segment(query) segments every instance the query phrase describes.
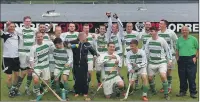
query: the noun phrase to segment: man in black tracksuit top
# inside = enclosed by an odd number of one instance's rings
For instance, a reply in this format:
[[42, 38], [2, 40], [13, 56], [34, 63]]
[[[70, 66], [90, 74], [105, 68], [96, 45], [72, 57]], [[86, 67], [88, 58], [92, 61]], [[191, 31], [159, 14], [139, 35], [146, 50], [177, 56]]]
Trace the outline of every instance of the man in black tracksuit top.
[[[75, 97], [79, 95], [80, 94], [84, 94], [85, 97], [87, 97], [89, 85], [88, 80], [88, 63], [87, 65], [88, 59], [88, 52], [89, 50], [94, 57], [97, 56], [97, 53], [89, 42], [87, 42], [86, 35], [86, 34], [81, 32], [80, 34], [79, 32], [78, 39], [76, 40], [70, 41], [71, 47], [72, 47], [73, 55], [73, 70], [72, 70], [75, 80], [74, 91], [75, 89]], [[76, 43], [76, 47], [75, 45]]]

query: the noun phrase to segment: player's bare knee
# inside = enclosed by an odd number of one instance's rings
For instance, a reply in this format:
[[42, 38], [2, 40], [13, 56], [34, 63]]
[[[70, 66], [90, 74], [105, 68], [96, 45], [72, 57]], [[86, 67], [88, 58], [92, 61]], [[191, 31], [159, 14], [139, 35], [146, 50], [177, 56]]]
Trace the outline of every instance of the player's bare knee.
[[160, 76], [162, 81], [166, 81], [167, 80], [166, 75], [166, 73], [161, 73]]
[[153, 76], [148, 76], [148, 80], [151, 81], [153, 80]]
[[120, 88], [124, 87], [124, 83], [125, 82], [121, 81], [119, 83], [118, 81], [118, 85]]
[[10, 82], [12, 81], [12, 75], [7, 75], [7, 81]]
[[135, 81], [131, 80], [129, 82], [131, 86], [133, 86], [134, 82]]

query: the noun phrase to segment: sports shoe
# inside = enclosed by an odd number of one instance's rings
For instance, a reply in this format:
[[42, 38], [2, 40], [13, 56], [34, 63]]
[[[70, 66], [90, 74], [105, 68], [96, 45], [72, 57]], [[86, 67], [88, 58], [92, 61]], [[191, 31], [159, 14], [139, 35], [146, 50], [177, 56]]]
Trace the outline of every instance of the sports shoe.
[[79, 95], [80, 94], [75, 94], [74, 97], [78, 97]]
[[161, 93], [165, 92], [164, 91], [164, 89], [162, 88], [158, 91]]
[[158, 94], [157, 93], [155, 89], [154, 89], [150, 91], [152, 92], [151, 93], [154, 95]]
[[15, 92], [12, 90], [11, 89], [8, 93], [9, 97], [11, 98], [15, 97]]
[[36, 101], [40, 101], [43, 95], [42, 94], [38, 94], [36, 97]]
[[116, 97], [120, 97], [120, 91], [117, 84], [114, 84], [113, 87], [113, 92], [115, 96], [116, 94]]
[[14, 88], [13, 91], [15, 92], [15, 96], [20, 96], [21, 94], [18, 89], [19, 88]]
[[148, 100], [147, 96], [142, 96], [142, 100], [144, 101], [148, 101]]
[[31, 96], [31, 93], [29, 89], [29, 88], [26, 87], [25, 90], [25, 94], [29, 96], [30, 94]]
[[164, 97], [166, 100], [170, 100], [170, 98], [168, 94], [165, 94]]
[[85, 97], [86, 97], [89, 95], [87, 94], [82, 95]]
[[[162, 87], [160, 90], [160, 93], [163, 93], [164, 91], [164, 89]], [[171, 93], [172, 89], [170, 88], [168, 88], [168, 93]]]

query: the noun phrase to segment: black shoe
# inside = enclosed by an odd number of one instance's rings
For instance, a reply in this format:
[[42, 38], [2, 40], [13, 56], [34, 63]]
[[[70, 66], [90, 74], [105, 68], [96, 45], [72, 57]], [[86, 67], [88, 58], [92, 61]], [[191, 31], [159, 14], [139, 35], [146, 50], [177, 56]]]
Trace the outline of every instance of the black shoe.
[[170, 100], [170, 98], [168, 94], [165, 94], [164, 97], [166, 100]]
[[8, 93], [10, 98], [16, 97], [15, 96], [15, 91], [14, 90], [10, 90]]
[[186, 96], [186, 93], [182, 92], [181, 92], [175, 96], [180, 97]]
[[190, 97], [193, 98], [197, 98], [196, 94], [190, 94]]

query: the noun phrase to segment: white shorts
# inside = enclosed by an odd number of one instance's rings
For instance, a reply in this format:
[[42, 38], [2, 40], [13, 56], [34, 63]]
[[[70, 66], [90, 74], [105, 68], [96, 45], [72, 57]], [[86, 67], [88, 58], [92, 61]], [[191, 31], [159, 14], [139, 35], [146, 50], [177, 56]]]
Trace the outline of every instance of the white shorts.
[[[44, 79], [44, 80], [49, 80], [50, 79], [50, 71], [49, 68], [44, 68], [44, 69], [34, 69], [35, 73], [32, 74], [33, 76], [36, 76], [36, 74], [38, 75], [39, 77], [41, 77], [42, 79]], [[35, 73], [37, 73], [35, 74]]]
[[111, 95], [113, 92], [113, 84], [115, 84], [116, 82], [116, 84], [121, 81], [123, 81], [120, 76], [117, 76], [112, 79], [108, 80], [104, 82], [103, 81], [103, 85], [104, 95]]
[[52, 54], [50, 54], [49, 57], [49, 64], [50, 72], [54, 72], [55, 66], [55, 64], [54, 59]]
[[163, 63], [159, 64], [148, 64], [148, 66], [147, 71], [149, 76], [152, 76], [156, 74], [157, 72], [162, 73], [166, 73], [167, 71], [167, 63]]
[[23, 70], [24, 69], [28, 67], [30, 67], [29, 60], [29, 53], [19, 52], [19, 56], [20, 66]]
[[129, 81], [133, 81], [137, 80], [137, 77], [145, 74], [146, 76], [147, 74], [147, 69], [146, 68], [142, 68], [139, 70], [137, 71], [139, 72], [129, 73]]
[[101, 56], [97, 57], [95, 64], [95, 70], [97, 71], [101, 71], [102, 67], [103, 68], [101, 64], [98, 63], [99, 59], [100, 61], [100, 57]]
[[91, 62], [88, 62], [88, 71], [93, 71], [93, 61], [89, 61]]
[[[55, 68], [54, 71], [54, 76], [56, 76], [62, 71], [59, 69]], [[69, 75], [70, 74], [70, 70], [64, 70], [62, 74]]]

